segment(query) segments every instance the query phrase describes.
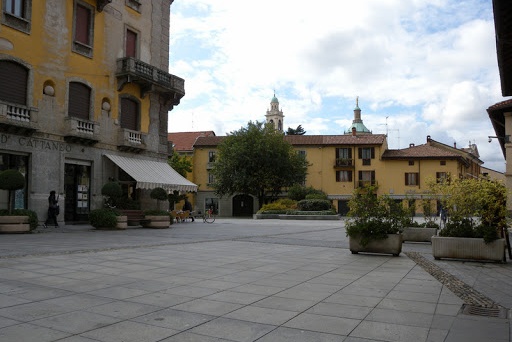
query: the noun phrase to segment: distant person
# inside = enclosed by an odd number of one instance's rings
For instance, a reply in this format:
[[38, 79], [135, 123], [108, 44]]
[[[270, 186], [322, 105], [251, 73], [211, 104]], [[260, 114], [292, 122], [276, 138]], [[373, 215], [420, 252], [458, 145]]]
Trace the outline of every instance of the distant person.
[[447, 215], [446, 209], [443, 206], [440, 211], [440, 216], [443, 228], [446, 227]]
[[56, 193], [55, 191], [51, 191], [49, 196], [48, 199], [48, 207], [47, 218], [44, 224], [43, 225], [46, 229], [48, 225], [49, 225], [53, 223], [55, 227], [59, 226], [57, 222], [57, 216], [59, 213], [59, 209], [58, 198], [56, 197]]
[[192, 214], [193, 208], [192, 209], [192, 205], [188, 200], [188, 198], [185, 198], [185, 202], [183, 206], [183, 211], [187, 211], [187, 209], [190, 213], [190, 217], [192, 220], [193, 223], [195, 220]]

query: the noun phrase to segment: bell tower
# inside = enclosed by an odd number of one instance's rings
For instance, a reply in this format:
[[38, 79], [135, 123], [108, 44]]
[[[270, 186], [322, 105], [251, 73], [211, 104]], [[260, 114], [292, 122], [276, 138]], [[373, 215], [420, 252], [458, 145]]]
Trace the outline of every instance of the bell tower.
[[283, 113], [279, 108], [279, 102], [274, 93], [274, 95], [270, 103], [270, 110], [267, 110], [266, 115], [266, 121], [267, 123], [271, 123], [275, 129], [281, 132], [283, 132], [284, 122], [284, 117]]

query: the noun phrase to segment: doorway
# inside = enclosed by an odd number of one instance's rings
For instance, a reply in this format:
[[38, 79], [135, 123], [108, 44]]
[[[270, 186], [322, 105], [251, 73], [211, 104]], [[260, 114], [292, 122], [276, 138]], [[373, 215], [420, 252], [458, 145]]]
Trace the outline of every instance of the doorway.
[[254, 202], [253, 197], [252, 197], [248, 195], [237, 195], [233, 197], [233, 215], [234, 217], [239, 216], [237, 217], [244, 216], [252, 216], [253, 214], [253, 208]]
[[66, 163], [65, 168], [64, 186], [65, 194], [65, 201], [64, 220], [67, 222], [87, 222], [90, 209], [90, 179], [91, 167], [88, 165], [82, 165]]

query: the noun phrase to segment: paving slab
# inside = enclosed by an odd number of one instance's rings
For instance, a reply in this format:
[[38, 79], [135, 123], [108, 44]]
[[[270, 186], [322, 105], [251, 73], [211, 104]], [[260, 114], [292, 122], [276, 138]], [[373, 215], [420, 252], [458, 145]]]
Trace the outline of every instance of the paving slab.
[[[403, 341], [432, 342], [511, 341], [511, 322], [509, 318], [497, 318], [463, 314], [461, 308], [466, 298], [442, 283], [404, 253], [399, 257], [349, 253], [342, 221], [296, 221], [229, 219], [219, 218], [213, 225], [204, 225], [198, 222], [173, 226], [169, 229], [151, 231], [135, 228], [117, 232], [95, 230], [88, 226], [66, 226], [33, 234], [2, 235], [0, 241], [0, 341], [61, 341], [65, 342], [152, 341], [174, 342], [271, 341], [343, 341], [348, 342]], [[403, 244], [404, 252], [414, 252], [470, 288], [488, 301], [507, 309], [512, 307], [512, 263], [500, 264], [434, 260], [425, 244]]]

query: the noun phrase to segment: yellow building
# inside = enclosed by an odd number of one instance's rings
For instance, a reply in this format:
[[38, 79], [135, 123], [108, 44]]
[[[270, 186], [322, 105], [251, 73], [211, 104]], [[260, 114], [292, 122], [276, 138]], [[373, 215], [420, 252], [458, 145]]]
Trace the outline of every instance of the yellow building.
[[[53, 189], [59, 194], [62, 211], [58, 221], [85, 221], [90, 210], [102, 206], [101, 188], [108, 180], [116, 179], [122, 183], [126, 195], [148, 206], [152, 204], [147, 191], [159, 185], [167, 189], [196, 190], [195, 185], [178, 176], [166, 163], [170, 151], [167, 139], [168, 111], [178, 104], [185, 93], [183, 79], [168, 73], [169, 55], [170, 0], [141, 1], [137, 0], [13, 0], [3, 2], [0, 30], [0, 170], [11, 168], [17, 169], [25, 175], [27, 186], [16, 193], [15, 208], [27, 208], [37, 212], [40, 220], [45, 220], [48, 194]], [[6, 207], [6, 192], [0, 192], [0, 207]]]
[[[383, 134], [373, 134], [365, 127], [361, 118], [361, 111], [357, 103], [354, 112], [353, 124], [341, 135], [288, 135], [284, 137], [298, 152], [304, 154], [309, 164], [305, 185], [321, 190], [327, 194], [340, 214], [344, 216], [348, 211], [348, 201], [357, 187], [368, 185], [377, 185], [379, 194], [386, 194], [397, 200], [420, 200], [424, 197], [428, 181], [437, 179], [479, 177], [481, 161], [475, 145], [461, 149], [440, 143], [427, 136], [425, 144], [416, 146], [412, 143], [408, 148], [397, 150], [388, 150], [387, 137]], [[218, 198], [210, 185], [213, 181], [213, 176], [210, 172], [214, 165], [217, 147], [225, 137], [218, 136], [205, 136], [197, 135], [194, 145], [187, 150], [193, 150], [193, 171], [189, 179], [198, 185], [198, 191], [195, 200], [195, 207], [201, 210], [213, 206], [221, 216], [249, 216], [256, 212], [259, 206], [256, 198], [240, 194], [227, 198]], [[274, 110], [278, 111], [278, 102], [274, 95], [271, 104]]]

